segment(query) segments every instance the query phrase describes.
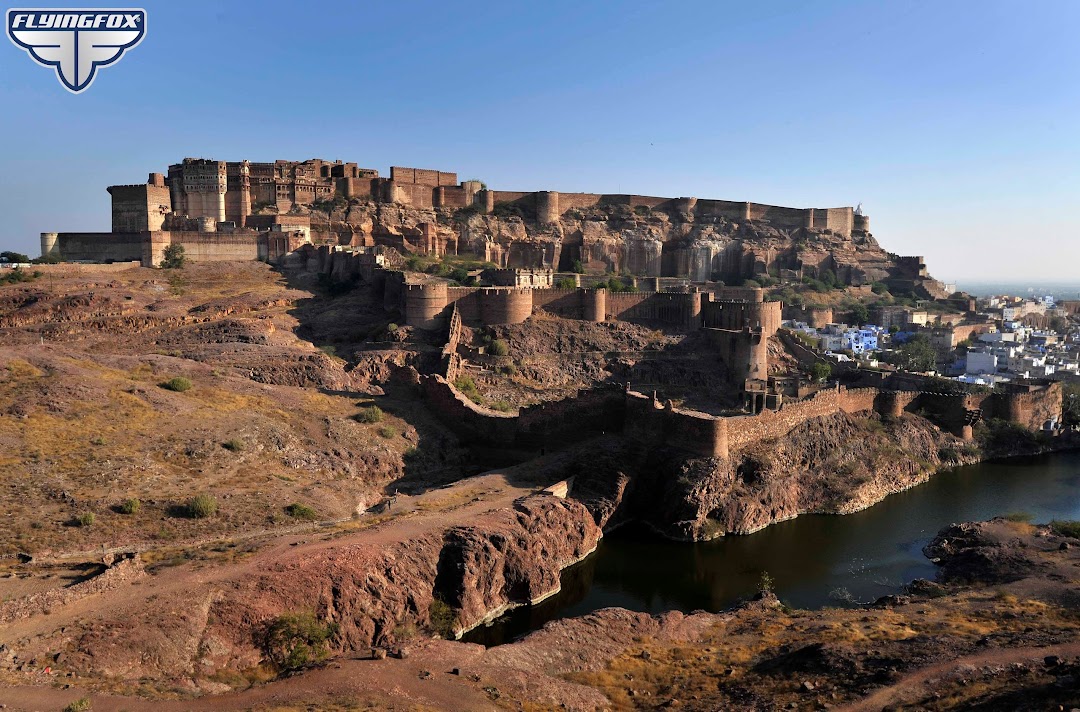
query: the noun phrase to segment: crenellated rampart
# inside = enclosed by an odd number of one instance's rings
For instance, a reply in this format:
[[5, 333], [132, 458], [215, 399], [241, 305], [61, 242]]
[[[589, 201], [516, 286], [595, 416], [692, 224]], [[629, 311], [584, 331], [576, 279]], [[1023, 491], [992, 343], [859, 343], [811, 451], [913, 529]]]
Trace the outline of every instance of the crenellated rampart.
[[579, 392], [576, 396], [554, 403], [546, 403], [523, 409], [516, 417], [477, 407], [442, 377], [426, 377], [425, 389], [436, 412], [450, 425], [469, 438], [506, 447], [558, 447], [595, 432], [621, 432], [636, 441], [652, 445], [674, 447], [704, 457], [726, 458], [759, 442], [781, 438], [808, 421], [841, 413], [857, 414], [875, 412], [887, 417], [900, 417], [905, 411], [918, 412], [940, 427], [961, 437], [970, 437], [970, 415], [979, 410], [1035, 431], [1061, 415], [1061, 384], [1049, 384], [1023, 393], [951, 394], [928, 392], [884, 391], [874, 388], [839, 388], [820, 391], [804, 401], [787, 402], [778, 410], [765, 410], [757, 414], [725, 417], [679, 408], [641, 393], [609, 386]]

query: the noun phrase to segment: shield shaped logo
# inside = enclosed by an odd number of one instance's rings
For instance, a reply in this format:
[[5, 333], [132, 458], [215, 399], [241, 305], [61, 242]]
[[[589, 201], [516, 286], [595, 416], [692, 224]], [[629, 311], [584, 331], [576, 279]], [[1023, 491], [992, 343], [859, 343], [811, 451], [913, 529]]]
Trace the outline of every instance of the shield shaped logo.
[[10, 9], [7, 14], [7, 33], [12, 42], [29, 54], [32, 59], [43, 66], [55, 68], [57, 76], [66, 89], [77, 94], [83, 92], [93, 83], [99, 68], [117, 62], [126, 51], [138, 45], [146, 35], [146, 12], [142, 9]]

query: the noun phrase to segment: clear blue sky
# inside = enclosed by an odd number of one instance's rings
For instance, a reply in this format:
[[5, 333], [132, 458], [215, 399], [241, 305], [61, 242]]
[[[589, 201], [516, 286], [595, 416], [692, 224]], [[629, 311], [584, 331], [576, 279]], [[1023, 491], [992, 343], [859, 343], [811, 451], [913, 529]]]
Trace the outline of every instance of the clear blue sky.
[[891, 252], [926, 255], [932, 273], [942, 278], [1076, 278], [1080, 252], [1080, 41], [1080, 2], [1063, 1], [723, 2], [340, 2], [261, 2], [146, 2], [148, 37], [81, 95], [70, 95], [51, 73], [8, 42], [0, 52], [0, 247], [37, 254], [40, 231], [109, 229], [109, 184], [138, 182], [186, 156], [257, 160], [322, 158], [352, 160], [385, 173], [392, 164], [446, 169], [503, 189], [617, 192], [746, 200], [799, 207], [865, 204], [875, 236]]

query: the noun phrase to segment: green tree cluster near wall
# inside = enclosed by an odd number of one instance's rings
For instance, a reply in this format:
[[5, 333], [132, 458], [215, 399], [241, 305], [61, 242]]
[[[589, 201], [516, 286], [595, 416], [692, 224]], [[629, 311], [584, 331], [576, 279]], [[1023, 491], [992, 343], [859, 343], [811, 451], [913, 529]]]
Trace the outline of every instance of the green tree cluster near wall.
[[186, 262], [186, 257], [183, 245], [168, 245], [163, 252], [163, 259], [160, 266], [165, 269], [182, 269]]
[[920, 372], [935, 370], [937, 355], [927, 336], [920, 334], [914, 336], [894, 350], [887, 360], [891, 363], [905, 370]]

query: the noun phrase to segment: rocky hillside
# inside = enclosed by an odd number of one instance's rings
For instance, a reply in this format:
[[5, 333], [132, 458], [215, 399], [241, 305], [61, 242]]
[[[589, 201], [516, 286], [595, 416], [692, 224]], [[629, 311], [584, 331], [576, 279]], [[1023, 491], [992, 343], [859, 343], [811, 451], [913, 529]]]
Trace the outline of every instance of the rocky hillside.
[[881, 281], [928, 296], [945, 297], [941, 284], [922, 275], [917, 264], [907, 263], [882, 248], [871, 234], [855, 232], [850, 238], [827, 229], [779, 229], [766, 221], [738, 220], [663, 210], [635, 209], [613, 205], [566, 211], [553, 223], [539, 223], [529, 211], [516, 205], [499, 205], [493, 215], [481, 215], [472, 210], [429, 209], [355, 201], [337, 206], [331, 213], [314, 213], [313, 225], [328, 224], [343, 232], [360, 231], [378, 240], [400, 244], [402, 236], [415, 243], [418, 224], [427, 223], [436, 226], [438, 236], [462, 252], [470, 252], [507, 267], [549, 267], [569, 272], [578, 260], [587, 268], [647, 276], [683, 276], [696, 281], [721, 280], [729, 284], [770, 275], [775, 277], [790, 269], [792, 275], [817, 277], [830, 270], [843, 284], [860, 285]]
[[[297, 503], [311, 509], [307, 517], [322, 520], [346, 519], [380, 500], [384, 486], [405, 476], [419, 481], [429, 472], [456, 467], [462, 456], [455, 439], [413, 399], [398, 400], [371, 382], [385, 377], [393, 367], [419, 358], [415, 350], [368, 342], [360, 355], [354, 352], [370, 334], [384, 330], [387, 317], [360, 292], [330, 299], [314, 284], [292, 285], [264, 264], [194, 265], [173, 273], [150, 269], [69, 271], [58, 265], [36, 281], [0, 288], [0, 504], [10, 519], [0, 533], [0, 558], [122, 546], [144, 548], [294, 526], [300, 521], [285, 508]], [[199, 493], [217, 498], [218, 516], [202, 518], [187, 517], [183, 506]], [[363, 415], [376, 397], [382, 410], [377, 422]], [[139, 501], [137, 511], [120, 511], [128, 500]]]
[[[879, 416], [840, 413], [807, 421], [782, 438], [761, 441], [727, 459], [690, 457], [670, 449], [641, 454], [620, 516], [642, 519], [667, 536], [679, 539], [705, 540], [730, 533], [746, 534], [805, 513], [848, 513], [863, 509], [894, 493], [926, 481], [937, 469], [977, 460], [981, 452], [912, 413], [890, 421]], [[622, 462], [597, 462], [595, 478], [610, 479], [636, 459], [629, 455]], [[585, 475], [580, 486], [591, 486], [595, 475]]]

